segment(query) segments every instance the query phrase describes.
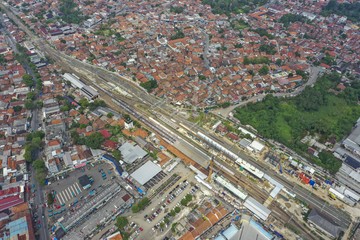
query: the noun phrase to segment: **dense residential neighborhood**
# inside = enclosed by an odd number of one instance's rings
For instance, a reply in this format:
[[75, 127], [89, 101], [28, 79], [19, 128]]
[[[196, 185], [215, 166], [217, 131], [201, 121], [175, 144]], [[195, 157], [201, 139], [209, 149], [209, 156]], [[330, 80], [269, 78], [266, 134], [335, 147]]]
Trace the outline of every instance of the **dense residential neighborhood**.
[[358, 204], [360, 197], [360, 133], [358, 129], [360, 118], [359, 95], [360, 59], [359, 4], [356, 0], [285, 1], [199, 0], [195, 1], [59, 0], [5, 0], [0, 5], [0, 239], [112, 239], [215, 239], [268, 240], [293, 239], [360, 239], [360, 212]]
[[[318, 14], [325, 2], [314, 3], [307, 1], [303, 4], [297, 1], [286, 1], [282, 4], [269, 4], [249, 14], [229, 15], [231, 16], [213, 14], [210, 6], [202, 4], [198, 1], [162, 3], [143, 1], [98, 1], [94, 4], [79, 3], [83, 13], [88, 18], [82, 25], [58, 21], [61, 17], [61, 1], [40, 2], [24, 7], [21, 2], [10, 2], [16, 7], [28, 10], [18, 14], [20, 18], [39, 35], [47, 39], [58, 49], [79, 59], [121, 74], [142, 84], [156, 80], [157, 86], [150, 90], [156, 95], [167, 99], [175, 104], [189, 106], [195, 105], [205, 107], [229, 102], [237, 103], [252, 95], [267, 92], [287, 92], [305, 83], [311, 73], [310, 67], [313, 63], [324, 69], [332, 69], [342, 72], [360, 73], [357, 58], [359, 52], [357, 27], [345, 17], [334, 15], [324, 17]], [[173, 11], [171, 6], [178, 6], [182, 11]]]

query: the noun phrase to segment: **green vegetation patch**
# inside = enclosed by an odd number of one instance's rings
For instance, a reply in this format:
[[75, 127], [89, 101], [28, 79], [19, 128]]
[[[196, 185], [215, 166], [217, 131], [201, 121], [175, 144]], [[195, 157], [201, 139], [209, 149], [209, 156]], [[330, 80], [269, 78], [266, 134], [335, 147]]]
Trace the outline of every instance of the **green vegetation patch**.
[[272, 34], [268, 33], [266, 29], [260, 28], [256, 28], [258, 29], [254, 29], [250, 30], [258, 34], [262, 37], [265, 36], [269, 39], [274, 39], [274, 36]]
[[176, 33], [171, 36], [170, 39], [170, 40], [174, 40], [184, 38], [185, 36], [185, 35], [180, 29], [176, 29]]
[[299, 95], [290, 99], [280, 99], [268, 94], [263, 101], [248, 105], [242, 108], [235, 109], [235, 117], [240, 120], [242, 124], [248, 124], [256, 128], [260, 134], [267, 138], [275, 139], [309, 158], [314, 162], [328, 170], [332, 173], [336, 173], [341, 166], [341, 162], [336, 159], [331, 153], [323, 152], [319, 154], [319, 158], [307, 155], [307, 146], [299, 141], [308, 134], [319, 136], [319, 141], [324, 143], [334, 136], [338, 141], [350, 132], [355, 122], [360, 117], [360, 107], [357, 103], [360, 95], [360, 82], [354, 82], [346, 88], [343, 92], [335, 94], [334, 90], [340, 81], [341, 76], [335, 73], [321, 76], [313, 88], [308, 87]]
[[241, 19], [235, 19], [231, 21], [230, 26], [235, 30], [239, 30], [239, 31], [244, 29], [249, 28], [249, 24], [243, 20]]
[[243, 63], [246, 65], [251, 64], [267, 64], [271, 63], [270, 59], [266, 57], [262, 57], [263, 56], [259, 57], [253, 57], [255, 58], [244, 57]]
[[202, 3], [205, 4], [210, 5], [212, 8], [212, 12], [215, 14], [225, 14], [229, 15], [231, 13], [246, 13], [253, 9], [266, 3], [268, 1], [266, 0], [202, 0]]
[[144, 88], [149, 92], [150, 92], [154, 89], [158, 87], [158, 85], [156, 81], [157, 80], [151, 80], [149, 81], [148, 81], [144, 83], [140, 83], [140, 86]]
[[288, 13], [290, 14], [286, 14], [282, 16], [279, 20], [279, 22], [284, 24], [285, 27], [288, 27], [291, 23], [296, 22], [305, 22], [306, 20], [306, 18], [300, 15], [296, 14]]
[[135, 213], [136, 213], [145, 209], [145, 207], [149, 205], [151, 201], [146, 197], [145, 197], [138, 202], [138, 203], [133, 205], [132, 208], [132, 212]]
[[360, 20], [360, 3], [359, 1], [352, 3], [339, 3], [335, 0], [330, 0], [328, 4], [323, 8], [321, 14], [324, 16], [328, 16], [331, 14], [335, 14], [348, 17], [348, 19], [355, 22], [359, 22]]
[[176, 13], [179, 14], [183, 12], [184, 11], [184, 7], [180, 6], [171, 6], [170, 8], [170, 12]]
[[263, 52], [267, 53], [265, 54], [273, 55], [277, 52], [276, 47], [275, 45], [271, 44], [263, 44], [259, 47], [259, 51]]
[[72, 0], [61, 0], [59, 9], [62, 14], [62, 16], [61, 17], [64, 22], [78, 24], [85, 20], [87, 18], [83, 16], [81, 12], [78, 8], [78, 5]]

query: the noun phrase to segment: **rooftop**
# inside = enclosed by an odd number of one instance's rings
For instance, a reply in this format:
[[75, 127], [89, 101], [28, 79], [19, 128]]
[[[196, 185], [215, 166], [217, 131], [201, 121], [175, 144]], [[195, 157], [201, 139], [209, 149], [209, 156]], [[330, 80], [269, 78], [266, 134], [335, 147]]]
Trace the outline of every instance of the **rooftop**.
[[131, 175], [136, 181], [142, 185], [144, 185], [145, 184], [160, 172], [161, 172], [161, 167], [160, 167], [151, 161], [149, 161], [147, 162], [134, 172]]
[[140, 146], [137, 145], [135, 146], [128, 142], [124, 143], [119, 149], [121, 151], [123, 158], [124, 162], [130, 164], [137, 160], [138, 159], [140, 159], [146, 156], [147, 154], [147, 152], [143, 150]]

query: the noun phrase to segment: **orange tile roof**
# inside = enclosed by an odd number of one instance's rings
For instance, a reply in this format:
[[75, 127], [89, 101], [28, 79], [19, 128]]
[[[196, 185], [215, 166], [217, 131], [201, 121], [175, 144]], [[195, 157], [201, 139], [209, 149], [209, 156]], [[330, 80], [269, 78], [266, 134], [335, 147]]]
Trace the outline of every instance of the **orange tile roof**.
[[48, 142], [48, 146], [55, 146], [60, 144], [59, 140], [51, 140]]
[[122, 240], [123, 239], [119, 231], [118, 233], [116, 233], [107, 238], [107, 240]]
[[132, 134], [128, 129], [124, 129], [123, 128], [122, 133], [128, 136], [131, 136]]
[[179, 240], [195, 240], [195, 239], [191, 233], [192, 232], [187, 231]]
[[18, 205], [17, 205], [11, 208], [11, 211], [15, 214], [21, 212], [25, 212], [23, 211], [29, 210], [29, 208], [28, 203], [23, 203]]
[[51, 125], [59, 124], [63, 121], [60, 119], [55, 119], [51, 121]]
[[133, 136], [138, 136], [144, 138], [146, 138], [148, 136], [148, 132], [143, 129], [137, 128], [139, 129], [137, 129], [133, 132]]

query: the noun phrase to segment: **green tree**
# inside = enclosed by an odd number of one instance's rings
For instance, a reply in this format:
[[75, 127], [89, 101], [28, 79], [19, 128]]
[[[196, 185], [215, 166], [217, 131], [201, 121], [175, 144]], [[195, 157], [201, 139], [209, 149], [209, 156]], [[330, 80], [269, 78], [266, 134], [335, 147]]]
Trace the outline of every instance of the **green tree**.
[[47, 174], [47, 169], [43, 160], [38, 159], [34, 161], [32, 165], [35, 170], [35, 177], [38, 182], [42, 185], [45, 185], [45, 182]]
[[112, 156], [113, 155], [115, 159], [120, 160], [122, 159], [122, 155], [121, 151], [120, 151], [116, 149], [117, 150], [113, 150], [112, 152]]
[[42, 139], [39, 137], [34, 137], [31, 141], [31, 145], [35, 148], [40, 148], [42, 144]]
[[176, 208], [174, 209], [176, 213], [179, 213], [181, 210], [181, 208], [177, 206], [178, 207], [174, 207]]
[[334, 0], [330, 0], [327, 5], [323, 7], [321, 14], [324, 16], [328, 16], [331, 14], [336, 14], [342, 16], [347, 16], [349, 20], [353, 21], [354, 22], [359, 22], [360, 20], [360, 3], [359, 1], [355, 1], [352, 3], [347, 2], [343, 3], [338, 3], [338, 1]]
[[259, 47], [259, 51], [264, 52], [267, 54], [272, 55], [273, 55], [277, 52], [275, 48], [277, 48], [274, 45], [270, 44], [263, 44]]
[[26, 86], [30, 87], [34, 86], [34, 82], [32, 76], [28, 74], [24, 74], [22, 78], [22, 80], [25, 84]]
[[85, 109], [86, 108], [89, 106], [89, 101], [85, 98], [83, 98], [79, 100], [79, 103], [81, 107]]
[[278, 59], [275, 61], [276, 65], [281, 66], [282, 64], [282, 60], [280, 59]]
[[82, 22], [85, 18], [79, 9], [78, 8], [78, 4], [71, 0], [61, 0], [59, 9], [62, 14], [61, 17], [63, 21], [69, 23], [73, 23], [78, 24]]
[[20, 112], [21, 111], [23, 107], [21, 106], [14, 106], [13, 108], [15, 112]]
[[32, 92], [29, 92], [27, 95], [27, 99], [31, 100], [35, 100], [36, 98], [36, 93]]
[[47, 202], [50, 207], [54, 202], [54, 197], [52, 193], [48, 193], [47, 196]]
[[151, 80], [149, 81], [148, 81], [144, 83], [140, 83], [140, 87], [141, 86], [147, 90], [148, 92], [152, 92], [150, 91], [158, 87], [158, 85], [156, 81], [157, 80]]
[[170, 35], [170, 40], [173, 40], [180, 39], [185, 37], [185, 35], [181, 30], [177, 29], [175, 34], [171, 36]]
[[109, 112], [107, 115], [108, 118], [111, 118], [115, 115], [113, 113]]
[[267, 75], [269, 73], [269, 69], [265, 64], [263, 67], [259, 69], [259, 74], [262, 75]]
[[116, 218], [116, 222], [115, 225], [121, 230], [123, 230], [128, 224], [129, 223], [127, 218], [122, 216], [120, 216]]
[[184, 7], [178, 6], [170, 6], [170, 12], [176, 13], [179, 14], [183, 12], [184, 11]]
[[165, 223], [163, 222], [160, 223], [160, 228], [163, 229], [165, 228]]
[[85, 138], [85, 145], [89, 147], [94, 149], [98, 149], [100, 148], [102, 144], [105, 140], [102, 134], [98, 132], [96, 132], [91, 134]]
[[289, 13], [291, 14], [286, 14], [282, 16], [279, 20], [280, 23], [283, 23], [285, 27], [288, 27], [291, 23], [296, 22], [305, 22], [306, 20], [307, 19], [303, 16], [296, 14], [295, 14]]
[[43, 160], [38, 159], [36, 160], [32, 163], [33, 168], [36, 170], [41, 169], [39, 170], [44, 169], [46, 168], [45, 163]]

